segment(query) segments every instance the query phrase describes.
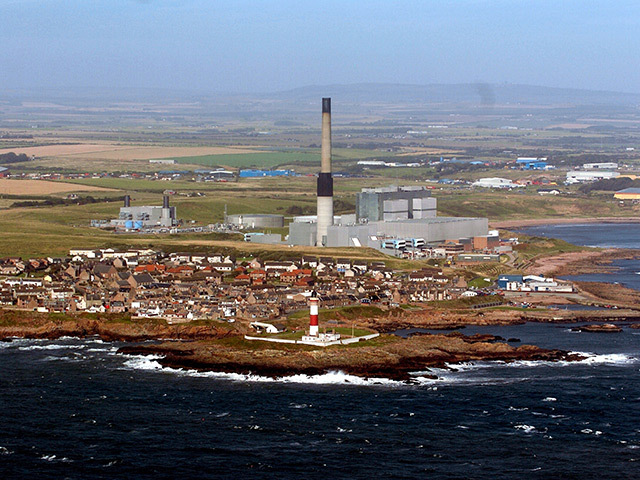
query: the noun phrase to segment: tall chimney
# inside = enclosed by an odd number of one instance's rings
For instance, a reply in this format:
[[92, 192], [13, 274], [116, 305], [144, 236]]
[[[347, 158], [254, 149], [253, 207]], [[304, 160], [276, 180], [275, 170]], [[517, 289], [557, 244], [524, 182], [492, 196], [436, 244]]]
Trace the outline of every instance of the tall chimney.
[[169, 197], [168, 195], [164, 195], [163, 198], [163, 207], [164, 209], [168, 209], [169, 207]]
[[322, 98], [322, 133], [321, 156], [321, 168], [317, 182], [317, 235], [316, 246], [324, 246], [326, 243], [327, 232], [328, 226], [333, 225], [333, 182], [331, 168], [331, 98]]
[[124, 207], [130, 207], [130, 199], [131, 201], [130, 195], [125, 195], [124, 198]]
[[318, 336], [318, 299], [314, 293], [312, 297], [310, 297], [310, 313], [309, 334], [311, 336]]

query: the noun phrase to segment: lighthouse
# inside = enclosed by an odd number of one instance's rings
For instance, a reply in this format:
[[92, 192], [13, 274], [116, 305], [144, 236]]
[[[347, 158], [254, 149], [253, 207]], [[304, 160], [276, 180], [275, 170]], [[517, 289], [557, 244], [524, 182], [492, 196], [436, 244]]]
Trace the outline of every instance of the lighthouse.
[[318, 304], [319, 302], [317, 297], [314, 293], [310, 300], [310, 313], [309, 332], [309, 336], [317, 337], [319, 332], [318, 329]]

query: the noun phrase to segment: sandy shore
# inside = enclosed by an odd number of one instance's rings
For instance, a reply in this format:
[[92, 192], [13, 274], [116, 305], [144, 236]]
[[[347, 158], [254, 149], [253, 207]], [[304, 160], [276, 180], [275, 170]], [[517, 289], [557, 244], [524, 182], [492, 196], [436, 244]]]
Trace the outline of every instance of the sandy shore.
[[510, 229], [522, 227], [557, 224], [573, 224], [596, 223], [640, 223], [640, 217], [589, 217], [587, 218], [553, 218], [531, 219], [510, 220], [496, 221], [490, 221], [490, 226], [493, 228]]
[[565, 275], [583, 273], [576, 270], [578, 265], [587, 264], [593, 267], [598, 261], [602, 261], [610, 255], [617, 253], [617, 249], [608, 249], [604, 251], [590, 251], [570, 252], [561, 254], [554, 256], [540, 258], [535, 260], [533, 265], [527, 269], [527, 273], [537, 275], [542, 275], [546, 276], [562, 274]]
[[548, 257], [543, 257], [535, 260], [533, 265], [528, 269], [528, 273], [542, 275], [551, 275], [558, 276], [575, 275], [597, 273], [614, 273], [617, 268], [611, 264], [617, 260], [624, 260], [640, 258], [640, 250], [636, 249], [612, 249], [596, 250], [598, 251], [588, 250], [577, 252], [570, 252]]

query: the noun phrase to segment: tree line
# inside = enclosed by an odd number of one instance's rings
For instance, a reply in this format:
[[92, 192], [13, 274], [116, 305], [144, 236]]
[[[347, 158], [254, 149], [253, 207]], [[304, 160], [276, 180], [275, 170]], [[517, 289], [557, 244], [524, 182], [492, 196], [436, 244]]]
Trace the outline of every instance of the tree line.
[[0, 154], [0, 164], [4, 164], [17, 163], [26, 162], [31, 160], [31, 158], [25, 154], [17, 154], [13, 152], [7, 152], [9, 153]]

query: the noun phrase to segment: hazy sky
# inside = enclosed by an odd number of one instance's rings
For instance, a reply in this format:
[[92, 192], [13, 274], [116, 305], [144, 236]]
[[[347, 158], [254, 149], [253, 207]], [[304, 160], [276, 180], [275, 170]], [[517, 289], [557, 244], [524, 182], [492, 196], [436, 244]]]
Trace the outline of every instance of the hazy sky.
[[454, 0], [392, 1], [374, 0], [310, 1], [302, 0], [0, 0], [0, 88], [65, 87], [157, 87], [216, 92], [274, 91], [310, 85], [374, 82], [423, 84], [440, 83], [502, 82], [623, 91], [640, 93], [640, 0]]

